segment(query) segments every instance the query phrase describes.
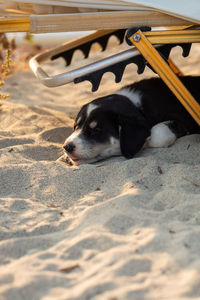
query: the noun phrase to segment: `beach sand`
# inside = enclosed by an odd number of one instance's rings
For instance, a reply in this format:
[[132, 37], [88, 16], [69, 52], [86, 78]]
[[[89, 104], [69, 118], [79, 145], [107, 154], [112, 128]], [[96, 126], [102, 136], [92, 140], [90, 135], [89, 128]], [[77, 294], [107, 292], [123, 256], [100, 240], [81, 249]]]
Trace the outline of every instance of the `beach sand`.
[[[70, 84], [52, 89], [43, 86], [28, 69], [19, 70], [7, 79], [4, 90], [10, 94], [10, 100], [2, 102], [0, 109], [0, 300], [38, 300], [79, 300], [113, 300], [128, 299], [132, 300], [153, 299], [200, 299], [200, 135], [193, 135], [180, 138], [169, 148], [146, 149], [132, 159], [128, 160], [122, 157], [116, 157], [93, 164], [87, 164], [76, 167], [70, 167], [59, 158], [63, 155], [62, 146], [65, 139], [72, 131], [73, 118], [83, 104], [97, 97], [112, 93], [117, 89], [136, 80], [153, 76], [153, 72], [148, 70], [142, 75], [138, 76], [134, 65], [128, 67], [121, 83], [115, 85], [112, 74], [106, 74], [98, 91], [93, 94], [90, 90], [90, 83], [85, 82], [78, 85]], [[194, 45], [188, 59], [181, 58], [181, 49], [174, 49], [172, 57], [185, 74], [200, 75], [200, 45]], [[46, 66], [48, 70], [54, 72], [63, 68], [62, 60]]]

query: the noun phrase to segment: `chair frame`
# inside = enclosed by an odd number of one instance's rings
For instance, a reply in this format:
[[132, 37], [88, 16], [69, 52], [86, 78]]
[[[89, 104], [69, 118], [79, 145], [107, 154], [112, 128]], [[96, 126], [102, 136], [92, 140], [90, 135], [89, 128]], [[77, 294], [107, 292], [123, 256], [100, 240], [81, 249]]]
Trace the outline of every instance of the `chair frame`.
[[[90, 35], [78, 39], [37, 55], [30, 60], [30, 66], [32, 70], [42, 83], [49, 87], [59, 86], [75, 80], [77, 76], [86, 74], [92, 71], [97, 71], [114, 62], [127, 59], [136, 54], [134, 49], [128, 50], [106, 59], [71, 72], [67, 72], [53, 77], [48, 75], [39, 64], [49, 59], [54, 54], [64, 50], [71, 49], [75, 46], [83, 44], [93, 38], [101, 36], [110, 32], [115, 29], [120, 27], [121, 22], [123, 28], [127, 28], [127, 22], [134, 26], [134, 21], [140, 24], [145, 14], [145, 25], [151, 25], [147, 22], [156, 22], [159, 15], [159, 21], [162, 26], [169, 26], [173, 30], [148, 31], [144, 32], [139, 28], [134, 31], [128, 38], [129, 42], [136, 48], [170, 89], [198, 124], [200, 126], [200, 105], [182, 83], [179, 77], [183, 75], [171, 60], [165, 61], [153, 45], [164, 44], [191, 43], [196, 43], [200, 42], [200, 29], [190, 27], [192, 24], [187, 21], [171, 17], [157, 12], [122, 12], [112, 13], [112, 23], [108, 13], [102, 13], [97, 16], [99, 20], [103, 30], [100, 30]], [[51, 26], [48, 28], [49, 20], [56, 23], [59, 17], [53, 16], [6, 16], [0, 17], [0, 32], [32, 32], [32, 28], [34, 24], [35, 20], [42, 24], [42, 28], [45, 28], [46, 32], [51, 32]], [[76, 25], [75, 20], [79, 23], [81, 19], [82, 24], [86, 24], [87, 29], [83, 25], [82, 30], [98, 29], [100, 28], [88, 28], [88, 20], [95, 18], [95, 14], [88, 13], [80, 19], [74, 14], [64, 16], [61, 24], [63, 31], [67, 31], [65, 25], [66, 20], [67, 26]], [[107, 29], [104, 25], [104, 19], [110, 22]], [[59, 27], [55, 27], [53, 32], [58, 31]], [[159, 26], [159, 23], [153, 23], [153, 26]], [[160, 21], [164, 18], [164, 24]], [[135, 13], [136, 19], [132, 18]], [[95, 26], [93, 21], [90, 25]], [[112, 29], [110, 24], [114, 24]], [[176, 26], [175, 31], [173, 26]], [[74, 21], [72, 23], [71, 17]]]
[[158, 31], [152, 32], [142, 32], [141, 30], [137, 30], [133, 35], [129, 37], [130, 42], [135, 46], [152, 67], [174, 94], [198, 124], [200, 126], [200, 105], [194, 98], [178, 77], [177, 74], [179, 70], [175, 68], [171, 60], [171, 67], [161, 56], [158, 52], [152, 45], [160, 43], [165, 44], [181, 43], [196, 42], [200, 42], [200, 30], [177, 30], [173, 31], [169, 30], [162, 32]]

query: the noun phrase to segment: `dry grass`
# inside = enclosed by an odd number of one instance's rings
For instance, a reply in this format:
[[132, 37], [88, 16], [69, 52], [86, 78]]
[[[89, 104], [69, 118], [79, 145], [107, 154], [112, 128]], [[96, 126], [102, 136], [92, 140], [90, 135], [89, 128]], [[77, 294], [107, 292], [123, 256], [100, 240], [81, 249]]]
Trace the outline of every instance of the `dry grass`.
[[10, 74], [11, 70], [11, 55], [15, 48], [15, 42], [13, 39], [9, 41], [6, 36], [4, 33], [0, 34], [0, 61], [2, 61], [2, 63], [0, 67], [0, 100], [4, 100], [9, 98], [9, 95], [2, 92], [2, 89], [5, 83], [5, 81], [8, 75]]
[[9, 98], [9, 95], [7, 94], [2, 93], [2, 88], [5, 83], [5, 80], [8, 75], [10, 72], [11, 56], [11, 51], [10, 49], [6, 49], [5, 59], [4, 60], [1, 66], [0, 81], [0, 100], [4, 100]]

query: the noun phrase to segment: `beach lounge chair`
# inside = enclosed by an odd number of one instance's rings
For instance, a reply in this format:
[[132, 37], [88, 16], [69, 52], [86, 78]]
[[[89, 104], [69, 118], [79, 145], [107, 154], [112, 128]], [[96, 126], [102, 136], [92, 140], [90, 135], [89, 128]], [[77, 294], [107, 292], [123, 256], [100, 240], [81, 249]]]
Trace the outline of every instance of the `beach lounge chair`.
[[[71, 82], [78, 83], [88, 79], [91, 83], [93, 92], [98, 89], [101, 79], [104, 73], [109, 71], [114, 73], [116, 82], [121, 81], [126, 64], [135, 63], [138, 67], [138, 73], [142, 73], [147, 65], [157, 73], [195, 120], [200, 126], [200, 106], [180, 80], [181, 72], [169, 58], [171, 49], [175, 46], [180, 45], [183, 50], [183, 56], [187, 56], [190, 51], [191, 44], [200, 42], [200, 4], [199, 0], [179, 0], [175, 1], [169, 0], [148, 0], [144, 1], [120, 0], [115, 1], [109, 0], [96, 1], [88, 0], [84, 1], [50, 0], [28, 0], [8, 1], [0, 0], [0, 7], [1, 12], [0, 23], [0, 32], [19, 32], [42, 33], [82, 31], [91, 30], [95, 31], [88, 35], [77, 39], [45, 52], [37, 55], [30, 60], [30, 67], [42, 83], [49, 87], [59, 86]], [[105, 51], [108, 40], [111, 35], [115, 35], [118, 39], [119, 43], [126, 42], [130, 45], [130, 49], [121, 52], [81, 68], [54, 76], [50, 76], [43, 70], [41, 63], [49, 59], [54, 60], [60, 57], [64, 58], [68, 67], [71, 63], [74, 52], [78, 49], [82, 51], [86, 59], [88, 58], [92, 44], [98, 42], [101, 46], [103, 51]]]

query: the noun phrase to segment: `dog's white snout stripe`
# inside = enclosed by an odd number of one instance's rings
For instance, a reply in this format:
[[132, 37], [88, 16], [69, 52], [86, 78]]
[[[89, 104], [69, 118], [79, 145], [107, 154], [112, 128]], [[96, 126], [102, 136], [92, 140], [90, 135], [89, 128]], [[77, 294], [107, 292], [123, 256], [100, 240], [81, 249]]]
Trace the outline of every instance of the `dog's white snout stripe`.
[[65, 143], [69, 143], [72, 142], [79, 137], [82, 131], [80, 130], [82, 129], [80, 129], [75, 131], [66, 139]]
[[83, 118], [79, 117], [76, 123], [78, 124], [76, 125], [79, 125], [81, 121], [81, 119]]

